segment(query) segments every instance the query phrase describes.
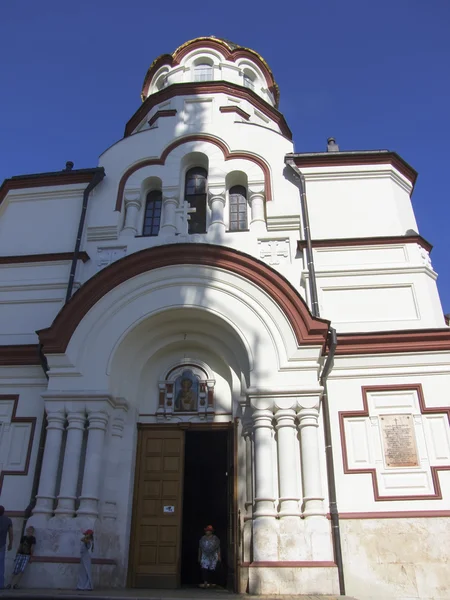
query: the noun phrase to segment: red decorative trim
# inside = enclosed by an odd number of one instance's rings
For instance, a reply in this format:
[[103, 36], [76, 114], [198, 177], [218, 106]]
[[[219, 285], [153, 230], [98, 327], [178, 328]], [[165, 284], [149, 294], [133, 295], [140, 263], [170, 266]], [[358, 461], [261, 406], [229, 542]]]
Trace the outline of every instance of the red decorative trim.
[[332, 561], [257, 561], [250, 563], [244, 562], [239, 565], [243, 567], [256, 568], [265, 568], [269, 567], [280, 568], [318, 568], [331, 567], [335, 568], [337, 565]]
[[251, 115], [239, 107], [231, 105], [226, 105], [228, 106], [223, 106], [219, 107], [220, 112], [223, 113], [235, 113], [247, 120], [249, 120]]
[[365, 354], [369, 355], [378, 354], [422, 352], [445, 351], [450, 351], [450, 328], [443, 328], [440, 329], [406, 330], [400, 331], [391, 331], [367, 333], [342, 333], [337, 336], [338, 343], [336, 349], [336, 355], [356, 355]]
[[292, 155], [296, 165], [300, 168], [305, 167], [323, 167], [346, 166], [358, 166], [384, 164], [390, 164], [409, 180], [414, 187], [418, 174], [414, 169], [395, 152], [372, 152], [352, 152], [351, 153], [341, 152], [321, 153], [305, 155]]
[[[387, 245], [416, 243], [429, 252], [432, 250], [433, 246], [420, 235], [415, 235], [413, 236], [384, 236], [376, 237], [354, 238], [342, 238], [324, 239], [312, 240], [312, 248], [318, 248], [342, 247], [363, 246]], [[299, 240], [297, 244], [298, 251], [305, 249], [307, 244], [305, 240]]]
[[[77, 564], [81, 562], [79, 557], [49, 556], [42, 556], [33, 555], [31, 563], [52, 563]], [[99, 565], [116, 565], [117, 561], [113, 559], [101, 558], [92, 558], [92, 563]]]
[[210, 48], [219, 52], [227, 60], [234, 62], [240, 58], [247, 58], [256, 64], [262, 71], [269, 89], [273, 95], [277, 106], [279, 102], [279, 91], [271, 71], [267, 65], [255, 51], [245, 48], [237, 48], [233, 50], [228, 47], [225, 42], [217, 39], [204, 38], [202, 39], [194, 39], [178, 48], [172, 55], [166, 54], [161, 56], [153, 62], [145, 76], [142, 91], [142, 97], [146, 98], [152, 78], [161, 67], [167, 65], [171, 67], [178, 66], [183, 58], [189, 53], [196, 49]]
[[149, 126], [151, 127], [159, 118], [164, 117], [169, 117], [174, 116], [178, 113], [176, 109], [169, 109], [167, 110], [160, 110], [155, 113], [150, 119], [148, 122]]
[[[393, 518], [397, 519], [404, 518], [446, 518], [450, 517], [450, 510], [436, 511], [408, 511], [386, 512], [366, 512], [344, 513], [339, 513], [339, 519], [344, 520], [354, 520], [377, 519], [389, 519]], [[327, 518], [331, 518], [328, 514]]]
[[13, 518], [24, 518], [26, 514], [26, 512], [24, 511], [13, 511], [5, 510], [5, 513], [8, 517]]
[[161, 245], [131, 254], [113, 263], [88, 280], [73, 296], [57, 315], [51, 327], [37, 332], [46, 353], [64, 353], [72, 335], [85, 314], [106, 294], [127, 280], [149, 271], [169, 266], [186, 264], [193, 265], [210, 266], [240, 275], [260, 288], [279, 305], [289, 321], [300, 345], [312, 345], [325, 346], [329, 325], [327, 320], [312, 317], [305, 302], [292, 286], [276, 271], [254, 258], [231, 248], [206, 244], [187, 244]]
[[0, 346], [0, 366], [10, 366], [33, 365], [40, 365], [41, 363], [39, 356], [39, 348], [37, 344], [30, 344], [28, 345], [6, 345]]
[[271, 179], [270, 170], [266, 162], [258, 156], [248, 152], [242, 152], [230, 151], [223, 141], [211, 135], [205, 134], [193, 134], [178, 139], [167, 146], [159, 158], [155, 159], [146, 159], [135, 164], [126, 171], [122, 176], [119, 184], [115, 210], [120, 211], [122, 207], [124, 188], [129, 177], [135, 172], [143, 167], [155, 165], [164, 165], [169, 154], [177, 147], [184, 144], [195, 141], [203, 141], [215, 145], [222, 151], [225, 161], [236, 159], [241, 159], [248, 160], [258, 165], [264, 173], [266, 202], [271, 200]]
[[446, 413], [450, 425], [450, 407], [436, 407], [430, 408], [426, 407], [421, 384], [398, 384], [389, 386], [378, 386], [362, 387], [363, 410], [357, 411], [341, 411], [338, 413], [341, 438], [341, 442], [343, 463], [343, 469], [345, 474], [370, 474], [372, 478], [372, 483], [375, 501], [402, 501], [425, 500], [442, 500], [442, 494], [438, 472], [450, 470], [450, 465], [444, 466], [430, 466], [433, 484], [433, 495], [428, 495], [380, 496], [379, 492], [376, 469], [374, 468], [360, 469], [350, 469], [348, 465], [347, 448], [344, 419], [354, 417], [369, 417], [367, 394], [369, 392], [410, 391], [416, 391], [420, 408], [422, 414], [433, 414]]
[[92, 179], [94, 172], [82, 173], [75, 171], [63, 171], [56, 173], [42, 174], [19, 176], [4, 180], [3, 184], [0, 187], [0, 205], [10, 190], [65, 185], [72, 185], [80, 183], [89, 183]]
[[32, 450], [32, 448], [36, 423], [36, 417], [16, 417], [16, 412], [20, 395], [0, 395], [0, 400], [13, 400], [14, 402], [11, 420], [11, 424], [16, 423], [31, 423], [31, 429], [29, 439], [27, 453], [24, 469], [22, 471], [6, 470], [5, 469], [0, 472], [0, 493], [2, 489], [4, 476], [26, 476], [28, 473]]
[[150, 95], [130, 119], [125, 126], [124, 137], [130, 136], [139, 124], [154, 107], [174, 97], [207, 94], [226, 94], [249, 101], [257, 109], [278, 125], [283, 136], [292, 141], [292, 133], [283, 115], [275, 108], [268, 104], [252, 90], [230, 82], [218, 81], [210, 81], [208, 82], [193, 82], [172, 84], [165, 88]]
[[[5, 264], [19, 264], [39, 262], [47, 262], [70, 261], [73, 259], [73, 252], [66, 252], [64, 253], [56, 253], [40, 254], [22, 255], [0, 256], [0, 265]], [[84, 251], [80, 251], [78, 257], [84, 264], [90, 259], [89, 255]]]

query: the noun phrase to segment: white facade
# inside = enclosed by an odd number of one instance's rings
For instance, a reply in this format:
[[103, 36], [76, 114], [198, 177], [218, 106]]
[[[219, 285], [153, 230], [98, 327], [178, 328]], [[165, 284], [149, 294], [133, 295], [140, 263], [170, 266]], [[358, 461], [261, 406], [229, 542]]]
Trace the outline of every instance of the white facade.
[[[127, 124], [125, 137], [102, 153], [98, 168], [11, 178], [0, 189], [0, 499], [20, 531], [28, 504], [36, 501], [29, 522], [35, 526], [38, 545], [24, 585], [43, 587], [74, 587], [80, 530], [93, 527], [96, 538], [95, 584], [122, 588], [135, 580], [130, 537], [136, 529], [140, 431], [153, 424], [155, 431], [235, 423], [236, 494], [233, 520], [237, 590], [264, 594], [339, 594], [339, 572], [329, 515], [329, 468], [325, 453], [324, 392], [323, 369], [330, 352], [329, 327], [337, 329], [337, 345], [327, 383], [334, 470], [346, 593], [362, 599], [401, 598], [437, 599], [450, 597], [446, 565], [450, 557], [444, 542], [450, 531], [450, 332], [442, 312], [428, 243], [420, 237], [410, 200], [415, 171], [393, 152], [294, 154], [290, 131], [277, 109], [278, 89], [268, 66], [255, 52], [216, 38], [198, 38], [155, 60], [145, 77], [142, 106]], [[188, 233], [196, 216], [185, 197], [186, 174], [194, 167], [207, 172], [205, 233]], [[311, 314], [311, 279], [298, 184], [286, 160], [295, 163], [305, 180], [320, 318]], [[177, 378], [188, 367], [199, 380], [196, 410], [177, 411], [173, 403]], [[233, 231], [230, 189], [245, 188], [246, 227]], [[159, 192], [163, 211], [157, 235], [143, 235], [150, 214], [146, 198]], [[70, 300], [66, 299], [83, 200], [88, 202]], [[404, 433], [396, 447], [391, 435], [400, 426]]]

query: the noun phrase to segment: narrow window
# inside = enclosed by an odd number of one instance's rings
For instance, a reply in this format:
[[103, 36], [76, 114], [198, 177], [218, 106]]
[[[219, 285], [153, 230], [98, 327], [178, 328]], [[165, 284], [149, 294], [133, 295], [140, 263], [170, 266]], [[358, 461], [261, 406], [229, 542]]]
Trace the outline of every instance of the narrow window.
[[188, 223], [188, 234], [201, 233], [206, 233], [206, 206], [207, 184], [207, 172], [204, 168], [198, 167], [193, 167], [186, 173], [185, 184], [185, 199], [189, 204], [191, 208], [195, 208], [195, 212], [191, 213]]
[[148, 192], [147, 197], [144, 217], [143, 234], [145, 236], [157, 236], [159, 231], [161, 218], [162, 192], [158, 190]]
[[247, 196], [246, 187], [238, 185], [231, 188], [229, 192], [230, 220], [230, 224], [229, 231], [242, 231], [248, 229], [247, 212]]
[[209, 81], [213, 80], [213, 67], [210, 65], [205, 63], [203, 64], [199, 64], [194, 67], [194, 81]]
[[248, 74], [244, 74], [243, 80], [244, 82], [244, 87], [250, 88], [250, 89], [254, 90], [255, 85], [253, 80]]

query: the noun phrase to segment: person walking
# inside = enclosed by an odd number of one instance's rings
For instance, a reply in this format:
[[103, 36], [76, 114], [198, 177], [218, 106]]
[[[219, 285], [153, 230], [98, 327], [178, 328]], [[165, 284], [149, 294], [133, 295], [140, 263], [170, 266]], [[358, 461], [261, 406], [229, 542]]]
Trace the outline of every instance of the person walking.
[[202, 574], [203, 582], [199, 587], [203, 588], [214, 587], [213, 579], [217, 564], [217, 563], [221, 561], [220, 540], [214, 533], [214, 529], [212, 525], [208, 525], [204, 530], [205, 533], [200, 540], [198, 554], [198, 561], [200, 564]]
[[13, 575], [11, 582], [6, 588], [7, 589], [14, 588], [12, 589], [17, 589], [20, 581], [26, 568], [32, 557], [36, 540], [34, 536], [34, 527], [30, 526], [26, 530], [26, 534], [22, 536], [14, 564]]
[[12, 549], [13, 541], [13, 528], [11, 519], [4, 514], [5, 510], [3, 506], [0, 506], [0, 589], [4, 589], [4, 575], [5, 567], [6, 545], [7, 535], [8, 537], [8, 544], [7, 548], [9, 552]]
[[93, 530], [89, 529], [84, 532], [82, 539], [81, 537], [80, 558], [80, 565], [77, 586], [77, 590], [93, 590], [91, 566], [91, 554], [94, 548], [94, 534]]

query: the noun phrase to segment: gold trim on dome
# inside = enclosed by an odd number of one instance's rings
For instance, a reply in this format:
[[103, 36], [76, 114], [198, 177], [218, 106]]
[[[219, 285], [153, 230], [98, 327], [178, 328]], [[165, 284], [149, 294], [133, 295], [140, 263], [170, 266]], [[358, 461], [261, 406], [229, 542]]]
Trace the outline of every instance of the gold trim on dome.
[[[224, 46], [231, 52], [238, 50], [243, 50], [252, 54], [265, 66], [273, 80], [273, 85], [275, 93], [274, 99], [277, 106], [278, 104], [277, 97], [279, 100], [279, 87], [275, 80], [273, 73], [267, 62], [259, 53], [254, 50], [226, 40], [225, 39], [213, 36], [200, 36], [192, 39], [182, 44], [171, 54], [160, 54], [151, 64], [144, 79], [144, 84], [150, 71], [160, 60], [166, 56], [169, 56], [175, 59], [178, 53], [188, 46], [198, 41], [214, 41]], [[141, 99], [143, 103], [148, 97], [141, 93]]]

